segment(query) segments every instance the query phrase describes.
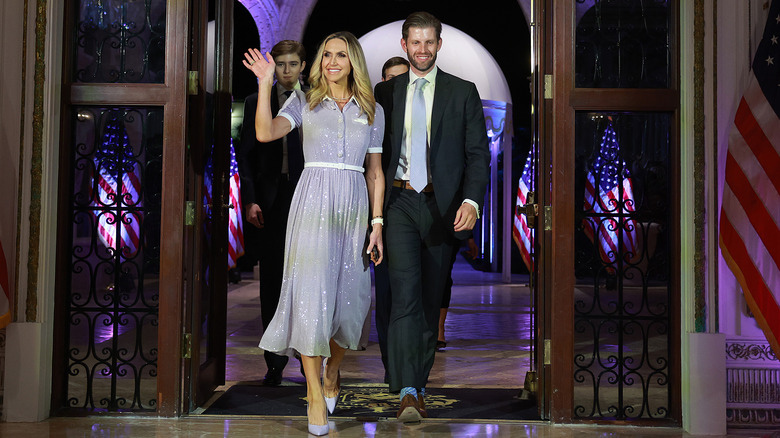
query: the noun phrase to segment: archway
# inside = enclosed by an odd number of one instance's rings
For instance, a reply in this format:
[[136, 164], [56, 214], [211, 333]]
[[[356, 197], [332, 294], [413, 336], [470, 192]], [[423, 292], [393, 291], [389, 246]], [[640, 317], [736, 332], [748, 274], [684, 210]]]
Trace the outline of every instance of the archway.
[[[482, 99], [503, 102], [512, 104], [512, 96], [505, 76], [498, 63], [488, 50], [472, 37], [461, 30], [446, 24], [442, 24], [442, 49], [437, 55], [436, 63], [439, 68], [454, 75], [475, 83]], [[387, 59], [393, 56], [407, 57], [400, 47], [402, 20], [383, 25], [358, 38], [363, 47], [373, 87], [380, 80], [381, 67]]]

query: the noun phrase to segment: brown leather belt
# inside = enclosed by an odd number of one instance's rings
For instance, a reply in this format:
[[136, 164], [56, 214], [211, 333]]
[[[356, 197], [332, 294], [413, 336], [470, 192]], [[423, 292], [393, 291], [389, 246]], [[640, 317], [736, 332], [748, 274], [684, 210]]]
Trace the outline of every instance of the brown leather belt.
[[[399, 180], [397, 179], [393, 181], [393, 186], [405, 189], [411, 190], [415, 190], [407, 180]], [[433, 190], [433, 184], [429, 183], [420, 191], [423, 192], [432, 192]]]

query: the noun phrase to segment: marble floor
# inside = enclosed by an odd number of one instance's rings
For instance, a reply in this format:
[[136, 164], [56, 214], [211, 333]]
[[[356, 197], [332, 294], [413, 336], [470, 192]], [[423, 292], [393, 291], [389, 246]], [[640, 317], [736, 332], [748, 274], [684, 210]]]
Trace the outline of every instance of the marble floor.
[[[516, 276], [511, 284], [501, 283], [499, 274], [476, 271], [463, 259], [459, 257], [453, 275], [455, 284], [445, 325], [446, 348], [437, 356], [429, 385], [433, 387], [459, 386], [493, 388], [521, 388], [526, 374], [530, 368], [531, 328], [530, 293], [525, 276]], [[266, 372], [266, 366], [257, 345], [262, 328], [259, 313], [258, 282], [246, 280], [237, 285], [231, 285], [228, 296], [227, 357], [227, 379], [228, 385], [241, 381], [261, 381]], [[383, 382], [384, 373], [374, 326], [373, 305], [364, 331], [368, 334], [364, 351], [348, 351], [342, 366], [342, 383], [348, 385], [375, 384]], [[293, 358], [284, 371], [284, 385], [294, 385], [306, 383], [299, 371], [299, 362]]]
[[[454, 287], [446, 327], [447, 348], [437, 356], [429, 387], [511, 388], [520, 391], [531, 364], [530, 339], [531, 331], [530, 294], [526, 278], [517, 275], [509, 285], [501, 282], [500, 275], [476, 271], [460, 257], [454, 271]], [[175, 419], [162, 419], [151, 416], [105, 416], [52, 418], [36, 423], [0, 423], [0, 437], [38, 438], [57, 437], [280, 437], [306, 436], [306, 417], [282, 417], [212, 416], [203, 414], [204, 410], [226, 390], [237, 383], [259, 383], [266, 371], [261, 351], [256, 347], [262, 329], [259, 317], [258, 284], [248, 272], [239, 284], [230, 285], [228, 297], [227, 366], [226, 382], [205, 405], [188, 415]], [[400, 424], [392, 419], [335, 418], [331, 422], [331, 437], [510, 437], [524, 436], [545, 437], [689, 437], [681, 429], [620, 426], [553, 425], [544, 421], [492, 421], [432, 418], [413, 426]], [[373, 323], [369, 320], [365, 350], [348, 352], [342, 368], [342, 386], [379, 385], [384, 377]], [[291, 360], [284, 372], [283, 385], [305, 386], [296, 361]], [[780, 438], [780, 432], [735, 430], [727, 436]]]
[[[111, 417], [53, 418], [37, 423], [0, 423], [0, 436], [14, 438], [126, 437], [139, 438], [162, 438], [183, 437], [190, 438], [229, 437], [312, 437], [307, 432], [305, 418], [241, 418], [190, 416], [177, 419], [163, 419], [144, 417]], [[442, 437], [529, 437], [552, 438], [601, 438], [628, 437], [633, 438], [676, 437], [693, 437], [680, 429], [672, 428], [642, 428], [623, 426], [557, 425], [543, 423], [517, 423], [505, 422], [495, 423], [477, 422], [427, 421], [415, 426], [402, 425], [394, 421], [360, 422], [353, 420], [339, 420], [331, 422], [330, 438], [387, 437], [437, 438]], [[780, 432], [737, 432], [725, 436], [736, 437], [775, 438], [780, 437]]]

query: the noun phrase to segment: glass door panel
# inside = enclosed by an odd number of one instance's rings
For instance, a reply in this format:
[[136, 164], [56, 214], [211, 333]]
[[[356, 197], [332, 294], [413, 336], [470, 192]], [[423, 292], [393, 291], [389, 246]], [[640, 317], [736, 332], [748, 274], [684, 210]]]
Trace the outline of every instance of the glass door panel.
[[672, 341], [670, 232], [672, 228], [670, 207], [671, 181], [670, 141], [673, 117], [671, 113], [600, 113], [580, 111], [575, 115], [575, 247], [574, 412], [577, 417], [617, 419], [663, 418], [670, 414]]
[[193, 219], [188, 225], [188, 282], [193, 286], [186, 291], [185, 342], [189, 350], [185, 360], [185, 398], [189, 403], [187, 409], [191, 411], [205, 403], [216, 388], [225, 382], [226, 342], [226, 310], [228, 270], [242, 252], [243, 238], [241, 231], [241, 209], [233, 174], [235, 157], [230, 136], [231, 100], [229, 74], [230, 59], [221, 59], [232, 52], [227, 49], [231, 40], [232, 2], [228, 0], [212, 0], [208, 2], [193, 1], [193, 22], [198, 24], [192, 28], [193, 50], [190, 61], [192, 76], [197, 78], [197, 90], [191, 90], [188, 108], [188, 142], [190, 146], [187, 155], [187, 203]]
[[73, 29], [72, 37], [74, 42], [73, 82], [92, 83], [163, 83], [165, 79], [165, 58], [166, 0], [135, 1], [131, 0], [79, 0], [77, 5], [78, 11], [77, 25]]
[[71, 256], [69, 273], [70, 285], [67, 300], [67, 403], [69, 408], [82, 408], [92, 411], [154, 411], [156, 404], [157, 349], [160, 258], [160, 231], [162, 164], [162, 109], [158, 107], [113, 107], [82, 106], [74, 108], [72, 150], [70, 164], [72, 184], [69, 199]]

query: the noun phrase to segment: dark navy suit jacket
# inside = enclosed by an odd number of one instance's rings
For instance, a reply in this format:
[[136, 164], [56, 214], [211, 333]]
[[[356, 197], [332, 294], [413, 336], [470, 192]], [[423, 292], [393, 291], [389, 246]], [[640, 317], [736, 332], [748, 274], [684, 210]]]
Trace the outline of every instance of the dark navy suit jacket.
[[[447, 73], [439, 69], [437, 73], [431, 118], [430, 145], [429, 158], [432, 182], [438, 207], [443, 218], [451, 224], [464, 198], [478, 203], [481, 210], [489, 177], [490, 151], [481, 99], [474, 84]], [[376, 101], [381, 104], [390, 120], [386, 125], [382, 158], [386, 181], [385, 208], [398, 166], [403, 135], [407, 87], [410, 73], [406, 72], [387, 81], [378, 83], [375, 88]], [[466, 238], [469, 232], [460, 232], [457, 237]]]

